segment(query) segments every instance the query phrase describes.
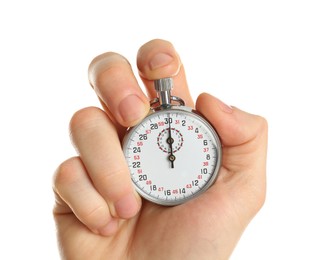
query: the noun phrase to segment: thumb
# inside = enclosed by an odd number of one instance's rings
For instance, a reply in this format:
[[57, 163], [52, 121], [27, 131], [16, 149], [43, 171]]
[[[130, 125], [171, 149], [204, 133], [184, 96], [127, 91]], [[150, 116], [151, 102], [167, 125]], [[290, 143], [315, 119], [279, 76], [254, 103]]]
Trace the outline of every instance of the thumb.
[[237, 146], [248, 143], [254, 139], [259, 135], [265, 132], [264, 129], [267, 129], [267, 124], [265, 119], [259, 116], [247, 113], [237, 108], [229, 106], [224, 103], [220, 100], [208, 94], [204, 93], [198, 97], [196, 104], [196, 108], [202, 115], [206, 117], [215, 128], [220, 136], [223, 146]]
[[198, 98], [196, 104], [196, 108], [202, 115], [206, 117], [216, 130], [220, 137], [223, 146], [222, 153], [222, 170], [220, 173], [221, 179], [226, 181], [217, 181], [214, 187], [213, 191], [226, 190], [227, 192], [221, 193], [228, 196], [230, 205], [234, 205], [235, 212], [238, 212], [237, 216], [241, 222], [241, 216], [245, 215], [250, 220], [263, 204], [265, 199], [266, 183], [266, 162], [267, 140], [267, 123], [265, 119], [259, 116], [248, 113], [234, 107], [228, 106], [218, 99], [208, 94], [203, 93]]

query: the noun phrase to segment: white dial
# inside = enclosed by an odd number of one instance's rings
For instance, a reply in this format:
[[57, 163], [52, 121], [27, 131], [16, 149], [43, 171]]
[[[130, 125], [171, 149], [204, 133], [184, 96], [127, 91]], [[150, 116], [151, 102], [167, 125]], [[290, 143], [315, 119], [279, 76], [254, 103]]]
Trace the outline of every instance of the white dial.
[[135, 127], [130, 129], [124, 140], [123, 145], [124, 154], [130, 170], [131, 177], [136, 189], [140, 195], [149, 200], [158, 204], [167, 205], [176, 205], [184, 202], [194, 197], [207, 189], [215, 180], [217, 176], [221, 162], [221, 144], [217, 134], [207, 121], [187, 108], [172, 107], [167, 109], [162, 109], [147, 116], [140, 124]]

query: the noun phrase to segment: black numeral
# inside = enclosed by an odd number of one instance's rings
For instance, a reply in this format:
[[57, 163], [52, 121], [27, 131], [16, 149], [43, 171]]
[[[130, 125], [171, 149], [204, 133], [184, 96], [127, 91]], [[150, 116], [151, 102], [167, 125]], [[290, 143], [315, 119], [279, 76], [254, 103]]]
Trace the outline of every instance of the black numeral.
[[179, 191], [180, 194], [185, 194], [186, 192], [185, 188], [180, 188]]
[[164, 193], [166, 196], [170, 196], [171, 194], [171, 190], [165, 190]]
[[147, 140], [147, 134], [139, 134], [139, 140]]
[[202, 170], [201, 168], [201, 174], [207, 174], [207, 168], [203, 168]]
[[147, 180], [147, 175], [139, 175], [139, 181], [143, 181]]
[[140, 153], [141, 152], [141, 148], [139, 147], [133, 147], [133, 153]]
[[156, 191], [157, 190], [157, 186], [155, 185], [150, 185], [150, 190], [152, 191]]
[[158, 129], [158, 124], [156, 123], [152, 124], [150, 124], [150, 128], [151, 130]]
[[140, 164], [142, 163], [139, 162], [132, 162], [132, 167], [135, 168], [140, 168]]
[[167, 126], [170, 122], [170, 125], [173, 121], [173, 119], [171, 118], [165, 118], [165, 123]]

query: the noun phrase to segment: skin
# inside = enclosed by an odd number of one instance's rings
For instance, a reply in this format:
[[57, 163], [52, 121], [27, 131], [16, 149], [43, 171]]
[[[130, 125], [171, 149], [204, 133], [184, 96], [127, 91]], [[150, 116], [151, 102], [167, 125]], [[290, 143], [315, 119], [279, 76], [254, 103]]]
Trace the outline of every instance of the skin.
[[[215, 97], [205, 93], [201, 94], [194, 103], [190, 95], [185, 77], [184, 68], [176, 51], [171, 43], [161, 40], [153, 40], [143, 45], [138, 51], [137, 62], [139, 73], [148, 93], [148, 98], [141, 89], [126, 58], [116, 53], [106, 53], [94, 58], [89, 67], [89, 77], [90, 83], [101, 102], [103, 109], [92, 107], [85, 108], [75, 113], [70, 122], [70, 134], [78, 155], [63, 162], [57, 169], [53, 179], [53, 188], [56, 200], [53, 212], [57, 227], [57, 235], [62, 259], [228, 259], [247, 225], [265, 202], [266, 178], [267, 122], [264, 118], [247, 113], [237, 108], [228, 106]], [[139, 122], [149, 112], [149, 100], [155, 97], [152, 80], [170, 76], [174, 77], [174, 86], [173, 95], [182, 97], [188, 106], [194, 107], [207, 118], [217, 131], [223, 144], [223, 160], [218, 179], [212, 187], [200, 196], [181, 205], [173, 207], [162, 207], [143, 200], [136, 194], [131, 183], [128, 167], [125, 162], [120, 144], [126, 128]]]

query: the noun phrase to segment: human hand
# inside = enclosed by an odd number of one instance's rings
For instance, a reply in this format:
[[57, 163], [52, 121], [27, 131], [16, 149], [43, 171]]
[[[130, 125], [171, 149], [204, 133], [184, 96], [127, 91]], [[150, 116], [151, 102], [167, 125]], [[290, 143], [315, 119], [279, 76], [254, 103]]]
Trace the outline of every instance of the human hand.
[[226, 105], [218, 99], [206, 93], [200, 95], [197, 100], [195, 106], [188, 89], [183, 66], [178, 55], [170, 43], [162, 40], [154, 40], [142, 46], [138, 52], [137, 63], [140, 75], [147, 89], [149, 99], [155, 98], [152, 80], [172, 76], [174, 80], [173, 94], [184, 99], [187, 105], [193, 107], [206, 117], [218, 132], [223, 145], [222, 165], [216, 182], [205, 193], [181, 205], [170, 207], [163, 207], [141, 199], [133, 189], [127, 165], [125, 161], [120, 143], [128, 126], [132, 126], [139, 122], [149, 111], [149, 100], [140, 89], [129, 64], [125, 58], [115, 53], [106, 53], [95, 58], [89, 66], [89, 79], [103, 106], [103, 110], [93, 107], [83, 109], [75, 113], [70, 123], [71, 137], [79, 156], [68, 159], [59, 166], [54, 176], [54, 190], [56, 201], [54, 208], [54, 215], [57, 226], [59, 246], [62, 258], [67, 259], [228, 259], [246, 226], [261, 207], [265, 199], [265, 184], [267, 137], [267, 123], [263, 118]]

